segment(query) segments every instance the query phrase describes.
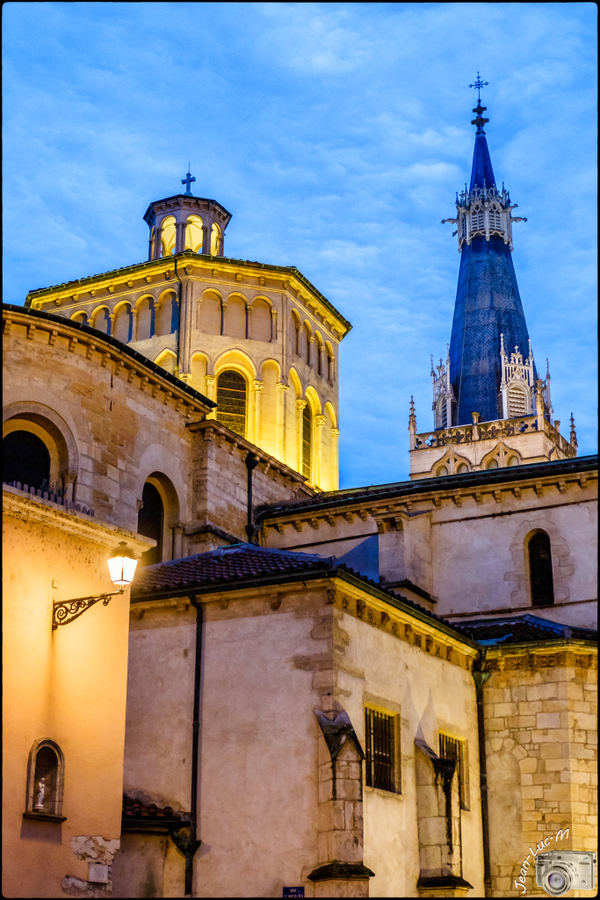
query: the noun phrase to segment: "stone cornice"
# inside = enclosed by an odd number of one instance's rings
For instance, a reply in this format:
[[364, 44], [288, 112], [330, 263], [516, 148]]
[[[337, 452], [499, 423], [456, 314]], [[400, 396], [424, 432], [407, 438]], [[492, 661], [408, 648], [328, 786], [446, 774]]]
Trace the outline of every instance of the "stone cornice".
[[500, 511], [502, 502], [512, 497], [520, 500], [523, 492], [529, 490], [539, 498], [548, 496], [550, 489], [560, 498], [570, 487], [583, 490], [597, 481], [597, 456], [564, 461], [564, 467], [557, 463], [547, 464], [545, 471], [542, 465], [522, 466], [517, 469], [495, 469], [495, 477], [489, 477], [489, 472], [400, 483], [396, 485], [385, 486], [348, 496], [347, 490], [329, 494], [320, 502], [317, 494], [314, 503], [260, 509], [258, 519], [264, 527], [274, 528], [281, 533], [286, 525], [290, 525], [300, 532], [306, 527], [317, 529], [326, 522], [333, 526], [338, 518], [344, 518], [351, 523], [357, 516], [364, 521], [371, 517], [380, 533], [392, 530], [401, 531], [409, 519], [417, 515], [430, 513], [443, 506], [462, 507], [465, 502], [475, 507], [474, 514], [479, 516], [481, 506], [487, 505], [494, 511]]
[[237, 275], [242, 271], [256, 280], [259, 286], [264, 284], [266, 278], [270, 278], [269, 290], [294, 292], [298, 301], [320, 313], [325, 323], [342, 338], [351, 330], [352, 326], [320, 291], [295, 267], [286, 267], [225, 257], [216, 257], [187, 250], [178, 254], [151, 260], [57, 285], [30, 291], [27, 295], [25, 306], [40, 310], [47, 303], [52, 302], [57, 305], [70, 298], [75, 304], [84, 293], [108, 291], [110, 296], [127, 293], [137, 289], [146, 291], [160, 283], [170, 281], [177, 265], [179, 275], [199, 276], [210, 282], [221, 275]]
[[484, 670], [488, 672], [505, 672], [554, 668], [575, 667], [597, 669], [597, 647], [593, 641], [569, 638], [543, 641], [486, 647]]
[[64, 317], [36, 310], [30, 310], [2, 304], [4, 336], [10, 333], [13, 326], [20, 325], [27, 329], [26, 338], [33, 339], [35, 334], [47, 334], [49, 345], [61, 347], [58, 337], [63, 338], [62, 348], [67, 352], [83, 352], [90, 360], [96, 353], [103, 368], [111, 362], [113, 374], [127, 377], [129, 383], [138, 378], [138, 388], [142, 390], [150, 389], [154, 397], [159, 390], [163, 394], [162, 402], [174, 404], [177, 411], [182, 406], [188, 415], [208, 413], [216, 404], [138, 352], [117, 340], [81, 323], [74, 323]]
[[56, 528], [62, 531], [111, 549], [114, 549], [120, 540], [125, 540], [137, 555], [140, 555], [157, 544], [152, 538], [144, 538], [139, 535], [112, 524], [99, 521], [80, 512], [68, 511], [57, 504], [41, 498], [35, 498], [13, 487], [3, 485], [3, 511], [5, 516], [12, 516], [28, 522]]

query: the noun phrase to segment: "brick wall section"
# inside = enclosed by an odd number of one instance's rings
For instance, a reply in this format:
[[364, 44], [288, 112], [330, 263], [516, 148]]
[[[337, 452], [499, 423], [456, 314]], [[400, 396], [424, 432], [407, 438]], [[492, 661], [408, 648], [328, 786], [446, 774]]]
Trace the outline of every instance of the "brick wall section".
[[[529, 850], [548, 837], [552, 838], [545, 851], [554, 849], [555, 836], [560, 829], [569, 829], [569, 837], [560, 839], [562, 849], [594, 850], [597, 842], [597, 740], [596, 725], [597, 703], [597, 657], [588, 646], [574, 652], [548, 652], [509, 657], [510, 647], [486, 664], [493, 671], [484, 689], [486, 753], [488, 762], [492, 884], [494, 896], [511, 896], [521, 894], [514, 884]], [[522, 818], [520, 835], [508, 835], [502, 840], [497, 835], [517, 827], [516, 820], [507, 824], [502, 805], [511, 792], [513, 797], [521, 796]], [[526, 879], [527, 891], [535, 891], [535, 864]]]

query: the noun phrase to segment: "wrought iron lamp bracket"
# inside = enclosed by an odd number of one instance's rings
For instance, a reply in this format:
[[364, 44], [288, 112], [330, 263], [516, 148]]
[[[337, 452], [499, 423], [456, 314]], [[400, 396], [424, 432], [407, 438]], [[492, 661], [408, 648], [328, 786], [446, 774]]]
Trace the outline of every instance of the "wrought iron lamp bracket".
[[54, 602], [52, 613], [52, 630], [54, 631], [60, 625], [68, 624], [77, 618], [93, 605], [102, 600], [105, 607], [108, 604], [113, 596], [124, 593], [125, 587], [119, 590], [111, 592], [105, 592], [101, 594], [87, 597], [58, 602]]

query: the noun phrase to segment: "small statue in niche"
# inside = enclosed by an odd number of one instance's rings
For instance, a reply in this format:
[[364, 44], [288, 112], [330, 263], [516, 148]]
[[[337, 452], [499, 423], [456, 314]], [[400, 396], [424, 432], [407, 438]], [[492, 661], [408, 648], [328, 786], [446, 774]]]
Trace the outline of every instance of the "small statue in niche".
[[38, 783], [37, 800], [36, 804], [33, 809], [37, 811], [41, 811], [44, 809], [43, 805], [43, 801], [45, 793], [46, 787], [45, 782], [45, 778], [41, 777]]

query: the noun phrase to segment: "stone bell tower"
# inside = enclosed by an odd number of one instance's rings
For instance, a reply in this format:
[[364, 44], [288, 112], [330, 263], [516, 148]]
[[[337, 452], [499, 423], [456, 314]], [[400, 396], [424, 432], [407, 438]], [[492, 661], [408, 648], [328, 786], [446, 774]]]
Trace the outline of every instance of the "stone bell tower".
[[186, 185], [186, 192], [151, 203], [143, 217], [150, 229], [148, 259], [156, 259], [190, 250], [199, 253], [220, 257], [224, 256], [224, 233], [232, 215], [216, 201], [193, 196], [190, 189], [191, 183], [197, 180], [188, 172], [182, 183]]
[[573, 426], [569, 443], [558, 432], [559, 423], [552, 420], [549, 367], [544, 381], [540, 378], [535, 365], [512, 258], [513, 243], [512, 224], [527, 220], [510, 214], [516, 208], [503, 184], [501, 191], [497, 187], [484, 127], [490, 121], [482, 115], [487, 109], [481, 105], [480, 90], [485, 84], [479, 75], [473, 87], [478, 88], [478, 103], [474, 110], [476, 131], [470, 184], [456, 199], [457, 217], [441, 221], [454, 223], [461, 257], [451, 337], [446, 359], [434, 369], [432, 361], [434, 432], [417, 435], [415, 410], [412, 404], [409, 423], [412, 478], [460, 474], [475, 470], [517, 465], [575, 456], [577, 444]]

